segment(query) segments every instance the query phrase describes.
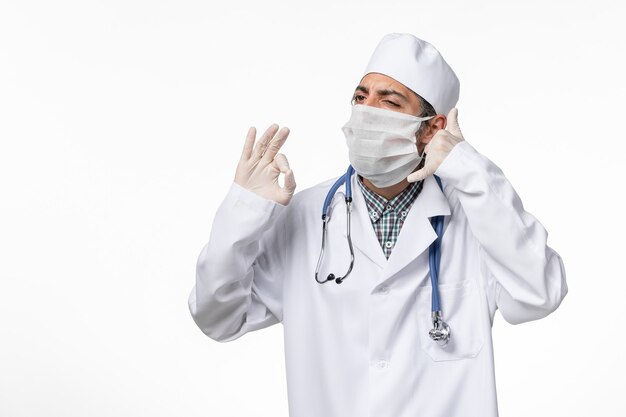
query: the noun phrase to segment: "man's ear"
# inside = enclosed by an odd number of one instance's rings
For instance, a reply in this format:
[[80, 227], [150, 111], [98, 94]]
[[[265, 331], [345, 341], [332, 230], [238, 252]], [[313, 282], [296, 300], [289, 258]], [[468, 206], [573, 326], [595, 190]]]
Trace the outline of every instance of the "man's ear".
[[424, 148], [430, 141], [438, 130], [443, 129], [447, 126], [447, 120], [446, 116], [441, 114], [437, 114], [436, 116], [428, 120], [421, 123], [427, 123], [427, 127], [424, 131], [421, 136], [417, 138], [418, 142], [418, 148], [420, 155]]

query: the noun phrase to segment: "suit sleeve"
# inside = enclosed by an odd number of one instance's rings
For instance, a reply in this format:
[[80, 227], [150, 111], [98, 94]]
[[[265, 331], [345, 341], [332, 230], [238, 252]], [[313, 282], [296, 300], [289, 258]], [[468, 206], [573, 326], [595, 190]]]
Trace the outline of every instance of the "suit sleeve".
[[472, 232], [480, 246], [481, 262], [488, 273], [488, 281], [495, 281], [495, 285], [487, 286], [494, 289], [494, 294], [490, 294], [505, 320], [510, 323], [517, 324], [542, 318], [556, 310], [568, 291], [562, 258], [547, 245], [547, 232], [537, 219], [525, 210], [519, 197], [500, 169], [464, 141], [456, 145], [437, 170], [436, 173], [455, 189]]
[[279, 220], [287, 207], [262, 198], [234, 183], [216, 213], [208, 242], [202, 249], [197, 260], [195, 284], [188, 299], [189, 310], [196, 324], [210, 338], [220, 342], [231, 341], [250, 331], [261, 329], [280, 322], [282, 318], [282, 264], [284, 248], [282, 236], [285, 227]]

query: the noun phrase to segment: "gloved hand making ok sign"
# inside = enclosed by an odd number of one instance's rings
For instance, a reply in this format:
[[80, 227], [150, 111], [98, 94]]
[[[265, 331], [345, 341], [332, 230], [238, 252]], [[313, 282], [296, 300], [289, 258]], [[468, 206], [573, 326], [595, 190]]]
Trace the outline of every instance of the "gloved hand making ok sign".
[[[256, 127], [249, 128], [235, 176], [234, 182], [264, 198], [286, 206], [295, 192], [296, 185], [294, 175], [289, 166], [286, 156], [278, 152], [286, 140], [289, 134], [289, 130], [286, 126], [279, 130], [278, 124], [272, 124], [255, 145], [256, 133]], [[280, 173], [284, 173], [284, 186], [280, 187], [278, 180]]]
[[464, 140], [458, 122], [458, 108], [452, 108], [449, 113], [447, 119], [447, 124], [446, 129], [439, 129], [433, 136], [424, 149], [425, 154], [425, 162], [423, 168], [410, 174], [406, 179], [410, 182], [415, 182], [421, 180], [434, 173], [446, 157], [452, 150], [454, 146]]

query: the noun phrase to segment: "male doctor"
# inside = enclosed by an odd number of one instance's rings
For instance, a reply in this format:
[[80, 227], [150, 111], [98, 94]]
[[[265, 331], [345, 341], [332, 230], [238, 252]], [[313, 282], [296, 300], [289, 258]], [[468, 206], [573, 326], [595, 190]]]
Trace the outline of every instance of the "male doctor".
[[[321, 246], [321, 207], [335, 178], [295, 194], [295, 179], [285, 156], [278, 152], [290, 132], [273, 124], [257, 141], [254, 127], [249, 130], [232, 185], [216, 215], [210, 237], [199, 255], [195, 285], [189, 297], [189, 310], [200, 329], [213, 340], [225, 342], [277, 323], [283, 323], [290, 416], [295, 417], [489, 417], [498, 416], [491, 328], [496, 310], [511, 324], [539, 319], [555, 311], [568, 291], [561, 257], [546, 244], [547, 232], [525, 208], [501, 170], [464, 140], [456, 118], [460, 81], [439, 52], [429, 43], [408, 34], [388, 34], [378, 44], [354, 93], [352, 115], [344, 127], [350, 163], [357, 173], [349, 178], [352, 191], [351, 228], [354, 256], [353, 269], [340, 285], [326, 276], [344, 274], [351, 262], [344, 186], [332, 201], [319, 282], [314, 278]], [[430, 221], [436, 216], [443, 216], [438, 288], [432, 287], [429, 248], [438, 236]], [[431, 306], [433, 291], [439, 291], [439, 341], [430, 336], [435, 321]], [[284, 186], [278, 184], [279, 173], [284, 174]]]

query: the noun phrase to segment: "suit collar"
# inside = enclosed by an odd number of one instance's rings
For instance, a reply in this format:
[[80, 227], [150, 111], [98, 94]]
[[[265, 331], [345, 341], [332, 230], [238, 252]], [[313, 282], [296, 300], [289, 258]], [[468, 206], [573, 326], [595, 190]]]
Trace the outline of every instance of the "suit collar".
[[446, 217], [451, 213], [448, 201], [432, 175], [425, 179], [422, 191], [414, 203], [403, 225], [394, 248], [389, 258], [388, 263], [383, 274], [383, 280], [390, 278], [413, 261], [429, 247], [432, 242], [438, 237], [430, 222], [430, 218], [441, 215]]
[[[425, 179], [422, 191], [413, 204], [399, 234], [398, 239], [389, 259], [386, 259], [374, 230], [363, 194], [357, 182], [357, 175], [351, 177], [353, 194], [351, 233], [354, 247], [360, 251], [382, 270], [382, 281], [386, 280], [392, 277], [422, 254], [437, 237], [430, 223], [430, 218], [439, 215], [447, 216], [451, 213], [448, 201], [432, 175]], [[428, 264], [422, 266], [427, 270]]]

